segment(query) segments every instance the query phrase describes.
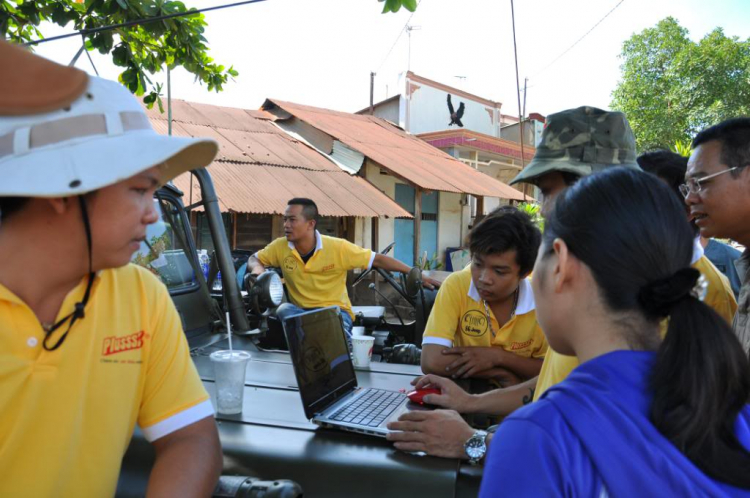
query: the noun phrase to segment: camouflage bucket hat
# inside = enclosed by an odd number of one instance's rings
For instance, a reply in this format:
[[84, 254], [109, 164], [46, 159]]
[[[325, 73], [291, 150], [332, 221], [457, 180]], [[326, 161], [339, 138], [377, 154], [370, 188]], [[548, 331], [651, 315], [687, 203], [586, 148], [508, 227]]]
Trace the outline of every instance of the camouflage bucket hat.
[[592, 107], [583, 106], [576, 109], [567, 110], [548, 116], [541, 140], [534, 157], [528, 165], [511, 181], [511, 185], [522, 182], [534, 183], [537, 178], [552, 171], [569, 172], [583, 177], [611, 166], [625, 166], [640, 170], [636, 162], [636, 151], [634, 135], [624, 114], [620, 112], [610, 112]]

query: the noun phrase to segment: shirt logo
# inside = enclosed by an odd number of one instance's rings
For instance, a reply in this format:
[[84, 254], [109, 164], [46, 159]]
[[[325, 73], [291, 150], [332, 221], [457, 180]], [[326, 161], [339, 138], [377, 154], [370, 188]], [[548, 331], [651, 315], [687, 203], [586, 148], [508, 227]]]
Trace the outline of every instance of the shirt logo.
[[298, 265], [298, 261], [297, 260], [294, 256], [290, 255], [285, 258], [283, 262], [283, 269], [288, 272], [292, 272], [296, 270]]
[[323, 272], [332, 270], [336, 267], [335, 266], [333, 263], [322, 268], [322, 270]]
[[528, 347], [532, 344], [533, 340], [534, 339], [530, 339], [524, 342], [512, 342], [510, 349], [512, 351], [524, 349]]
[[461, 319], [460, 324], [461, 331], [466, 335], [473, 337], [482, 337], [487, 331], [488, 327], [487, 318], [485, 314], [477, 310], [471, 310], [466, 312]]
[[145, 331], [141, 331], [128, 335], [119, 337], [115, 336], [106, 337], [103, 342], [102, 356], [108, 356], [128, 351], [139, 349], [143, 347]]

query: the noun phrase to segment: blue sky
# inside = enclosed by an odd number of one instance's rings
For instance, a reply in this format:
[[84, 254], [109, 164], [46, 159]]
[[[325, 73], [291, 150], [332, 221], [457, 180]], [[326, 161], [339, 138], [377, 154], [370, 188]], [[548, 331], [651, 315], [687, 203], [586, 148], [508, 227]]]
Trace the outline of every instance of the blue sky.
[[[408, 38], [405, 34], [393, 45], [411, 14], [403, 9], [397, 14], [380, 15], [382, 4], [374, 0], [269, 0], [261, 3], [206, 14], [209, 25], [206, 33], [214, 59], [238, 69], [241, 75], [220, 94], [212, 93], [193, 82], [193, 77], [180, 69], [172, 74], [173, 97], [225, 106], [258, 108], [266, 97], [353, 112], [369, 104], [369, 71], [376, 71], [376, 101], [397, 93], [399, 75], [407, 69]], [[552, 66], [543, 69], [606, 15], [621, 0], [515, 0], [520, 78], [529, 77], [527, 112], [549, 113], [583, 104], [607, 108], [619, 75], [619, 55], [623, 40], [671, 15], [677, 18], [695, 40], [716, 27], [722, 27], [727, 34], [747, 38], [750, 24], [750, 0], [625, 0], [609, 17]], [[504, 113], [517, 114], [510, 0], [422, 0], [409, 24], [419, 27], [411, 35], [411, 71], [502, 103]], [[39, 46], [38, 53], [67, 65], [81, 41], [74, 38]], [[118, 71], [104, 55], [92, 54], [97, 68], [103, 77], [116, 78]], [[231, 2], [210, 0], [184, 0], [189, 6], [204, 7]], [[52, 26], [44, 28], [48, 36], [71, 30]], [[82, 56], [76, 65], [91, 73], [91, 64]], [[166, 81], [163, 73], [154, 76], [154, 81]]]

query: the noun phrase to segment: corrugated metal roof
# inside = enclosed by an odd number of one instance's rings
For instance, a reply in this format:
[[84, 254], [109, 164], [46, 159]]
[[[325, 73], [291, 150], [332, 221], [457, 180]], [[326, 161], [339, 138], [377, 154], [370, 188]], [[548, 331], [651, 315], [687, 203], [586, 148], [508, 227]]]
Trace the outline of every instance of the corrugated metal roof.
[[368, 115], [357, 115], [269, 99], [262, 108], [272, 113], [280, 109], [317, 128], [368, 157], [396, 176], [423, 189], [493, 197], [522, 201], [529, 198], [514, 188], [478, 171], [383, 119]]
[[[274, 116], [266, 112], [230, 108], [172, 100], [172, 134], [178, 136], [211, 137], [220, 144], [219, 154], [209, 169], [217, 192], [222, 210], [241, 213], [283, 214], [289, 199], [297, 196], [314, 199], [322, 216], [389, 217], [412, 217], [408, 212], [363, 178], [347, 174], [321, 154], [302, 142], [291, 137], [273, 123]], [[195, 202], [200, 199], [197, 183], [188, 173], [175, 179], [174, 184], [185, 193], [187, 202]], [[168, 134], [167, 115], [155, 110], [146, 110], [157, 133]], [[193, 198], [189, 200], [191, 180]]]

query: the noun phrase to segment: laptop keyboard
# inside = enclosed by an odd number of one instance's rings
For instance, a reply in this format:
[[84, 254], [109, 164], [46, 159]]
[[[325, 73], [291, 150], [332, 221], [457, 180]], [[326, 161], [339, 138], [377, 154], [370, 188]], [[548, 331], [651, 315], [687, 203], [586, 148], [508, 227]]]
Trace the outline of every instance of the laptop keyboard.
[[351, 403], [344, 406], [330, 416], [332, 420], [362, 425], [370, 427], [376, 427], [382, 423], [402, 403], [405, 395], [399, 392], [374, 389], [368, 389], [364, 394]]

